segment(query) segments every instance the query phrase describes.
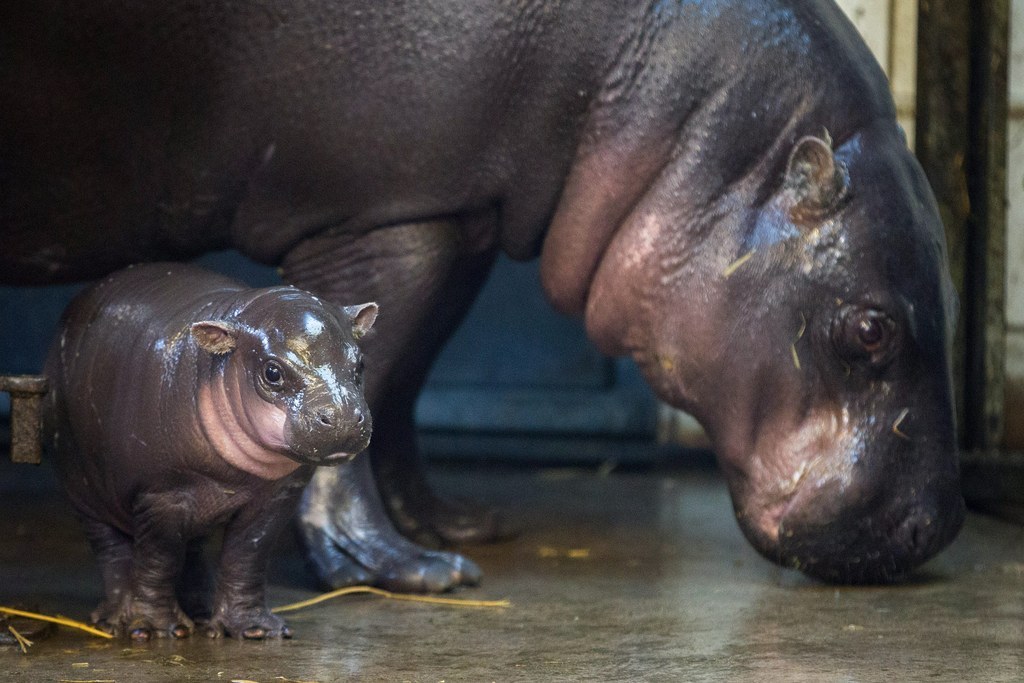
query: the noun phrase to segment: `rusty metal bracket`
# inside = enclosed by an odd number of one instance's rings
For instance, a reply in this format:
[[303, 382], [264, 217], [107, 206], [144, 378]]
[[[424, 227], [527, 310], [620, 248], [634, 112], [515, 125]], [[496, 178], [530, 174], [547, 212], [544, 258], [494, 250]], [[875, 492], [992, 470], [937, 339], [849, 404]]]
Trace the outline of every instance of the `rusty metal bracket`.
[[0, 376], [0, 391], [11, 395], [11, 460], [16, 463], [39, 464], [41, 460], [42, 400], [48, 389], [46, 377], [29, 375], [13, 376]]

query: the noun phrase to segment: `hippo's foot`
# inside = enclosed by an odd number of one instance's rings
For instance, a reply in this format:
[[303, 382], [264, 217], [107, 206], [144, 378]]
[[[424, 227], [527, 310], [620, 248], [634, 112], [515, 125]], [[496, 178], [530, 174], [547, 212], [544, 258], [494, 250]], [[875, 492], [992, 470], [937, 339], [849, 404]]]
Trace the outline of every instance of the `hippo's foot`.
[[403, 491], [388, 491], [385, 498], [396, 526], [405, 535], [423, 544], [437, 546], [493, 542], [509, 538], [516, 533], [498, 509], [473, 501], [459, 498], [449, 499], [436, 496], [423, 479], [418, 479], [419, 485], [410, 486], [411, 475], [403, 481]]
[[300, 521], [299, 531], [309, 560], [316, 574], [327, 587], [334, 589], [352, 585], [372, 585], [398, 592], [421, 593], [439, 593], [449, 591], [459, 586], [474, 586], [480, 582], [483, 573], [475, 563], [459, 554], [422, 548], [395, 534], [388, 539], [377, 538], [365, 540], [356, 540], [349, 537], [342, 530], [316, 527]]
[[332, 588], [361, 584], [369, 584], [400, 592], [428, 593], [449, 591], [459, 586], [479, 584], [482, 573], [477, 565], [459, 554], [430, 550], [412, 543], [396, 532], [383, 510], [366, 463], [357, 459], [353, 463], [331, 468], [319, 468], [304, 492], [298, 525], [300, 537], [313, 570], [324, 584]]
[[119, 604], [113, 604], [109, 599], [105, 599], [90, 615], [90, 622], [99, 629], [111, 634], [116, 634], [116, 629], [120, 619]]
[[180, 639], [189, 637], [194, 629], [194, 624], [176, 603], [169, 605], [154, 605], [138, 600], [123, 600], [120, 606], [113, 607], [106, 600], [92, 614], [93, 624], [101, 630], [115, 636], [127, 636], [137, 642], [146, 642], [155, 637], [160, 638], [166, 637]]
[[265, 606], [235, 606], [233, 607], [220, 607], [214, 610], [214, 616], [204, 624], [203, 632], [207, 637], [218, 638], [226, 636], [251, 640], [260, 640], [274, 638], [292, 638], [292, 633], [284, 619], [271, 613]]

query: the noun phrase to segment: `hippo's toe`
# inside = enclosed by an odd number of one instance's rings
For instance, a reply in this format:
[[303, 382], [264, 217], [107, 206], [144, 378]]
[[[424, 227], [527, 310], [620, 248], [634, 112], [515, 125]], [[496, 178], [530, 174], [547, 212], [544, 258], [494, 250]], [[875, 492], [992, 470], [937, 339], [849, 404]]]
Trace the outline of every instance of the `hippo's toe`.
[[123, 600], [119, 606], [113, 608], [109, 601], [103, 603], [92, 613], [92, 621], [95, 627], [109, 634], [128, 638], [135, 642], [147, 642], [155, 638], [185, 639], [191, 636], [195, 628], [193, 623], [180, 609], [177, 605], [152, 604], [136, 598]]
[[479, 584], [483, 573], [476, 564], [463, 556], [453, 553], [434, 551], [423, 551], [419, 556], [406, 558], [399, 564], [382, 570], [377, 577], [376, 584], [388, 590], [423, 593], [438, 593], [447, 591], [461, 585], [473, 586]]
[[193, 629], [192, 624], [181, 621], [167, 624], [159, 624], [148, 618], [136, 618], [129, 623], [125, 630], [129, 638], [134, 642], [147, 642], [154, 638], [166, 638], [183, 639], [191, 636]]
[[215, 616], [206, 624], [203, 633], [209, 638], [231, 637], [249, 640], [261, 640], [273, 638], [292, 638], [292, 633], [284, 620], [263, 607], [223, 607], [215, 610]]

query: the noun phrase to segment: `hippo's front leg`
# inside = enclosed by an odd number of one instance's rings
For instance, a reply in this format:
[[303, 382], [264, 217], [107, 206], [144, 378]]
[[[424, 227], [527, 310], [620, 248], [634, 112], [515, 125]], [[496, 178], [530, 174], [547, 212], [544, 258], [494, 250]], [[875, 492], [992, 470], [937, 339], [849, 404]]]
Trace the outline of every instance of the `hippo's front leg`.
[[211, 617], [205, 627], [205, 635], [215, 638], [226, 635], [243, 639], [290, 638], [291, 633], [283, 619], [271, 613], [266, 603], [266, 575], [270, 552], [282, 529], [291, 518], [309, 472], [300, 471], [279, 483], [275, 491], [266, 495], [256, 495], [251, 502], [236, 513], [225, 529]]
[[[466, 240], [464, 227], [452, 222], [429, 222], [381, 228], [355, 239], [345, 235], [328, 235], [301, 243], [284, 262], [285, 280], [339, 303], [374, 299], [382, 310], [366, 348], [366, 395], [376, 422], [370, 452], [391, 517], [410, 535], [445, 540], [482, 540], [499, 534], [500, 522], [493, 513], [476, 511], [469, 507], [445, 504], [429, 492], [416, 450], [412, 408], [433, 359], [470, 304], [494, 257], [493, 249], [474, 249]], [[367, 581], [399, 590], [440, 591], [479, 581], [479, 568], [459, 555], [425, 550], [397, 534], [385, 513], [364, 457], [349, 464], [318, 470], [303, 499], [300, 526], [313, 565], [326, 583], [335, 586]]]
[[190, 636], [195, 626], [177, 603], [174, 587], [183, 564], [187, 545], [187, 509], [195, 504], [186, 494], [174, 493], [141, 495], [135, 505], [133, 514], [134, 540], [132, 549], [130, 589], [123, 597], [115, 622], [117, 631], [126, 633], [134, 640], [149, 640], [152, 636], [182, 638]]

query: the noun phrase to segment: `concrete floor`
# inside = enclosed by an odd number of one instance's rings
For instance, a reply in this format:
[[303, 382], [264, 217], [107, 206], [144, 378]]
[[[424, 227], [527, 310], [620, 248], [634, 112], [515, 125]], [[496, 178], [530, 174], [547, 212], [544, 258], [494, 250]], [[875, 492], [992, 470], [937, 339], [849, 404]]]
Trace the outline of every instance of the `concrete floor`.
[[[347, 597], [294, 613], [289, 619], [297, 638], [284, 642], [191, 641], [142, 645], [105, 641], [64, 629], [23, 653], [12, 647], [0, 648], [3, 681], [256, 681], [263, 683], [348, 681], [858, 681], [1024, 681], [1024, 528], [973, 514], [955, 544], [902, 587], [838, 588], [817, 584], [761, 560], [739, 534], [722, 482], [710, 471], [599, 474], [590, 469], [445, 469], [436, 477], [442, 488], [502, 505], [525, 531], [514, 541], [468, 550], [486, 572], [482, 588], [460, 592], [464, 597], [512, 599], [508, 609], [460, 609], [395, 602], [373, 597]], [[98, 576], [81, 535], [43, 469], [0, 466], [0, 604], [17, 603], [84, 619], [100, 597]], [[314, 594], [314, 585], [293, 545], [285, 543], [273, 565], [271, 601], [278, 605]]]

